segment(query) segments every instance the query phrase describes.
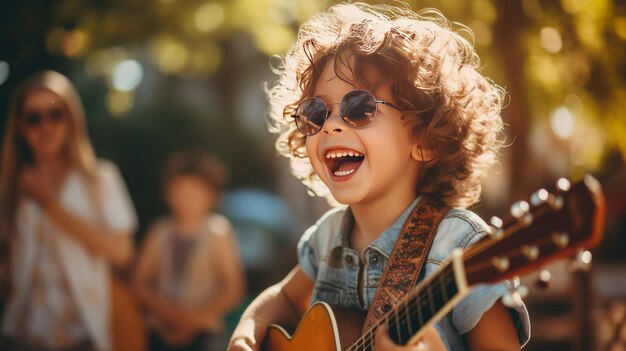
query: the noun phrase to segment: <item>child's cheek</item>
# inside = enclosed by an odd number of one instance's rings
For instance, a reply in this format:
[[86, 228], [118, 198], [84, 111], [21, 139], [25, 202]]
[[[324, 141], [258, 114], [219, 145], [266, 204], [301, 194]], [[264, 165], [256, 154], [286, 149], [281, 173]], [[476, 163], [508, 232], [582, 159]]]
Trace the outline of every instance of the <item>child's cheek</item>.
[[307, 150], [308, 155], [312, 155], [314, 153], [316, 145], [318, 144], [317, 139], [318, 139], [317, 135], [312, 135], [314, 136], [310, 136], [306, 137], [305, 142], [305, 146]]
[[307, 154], [312, 165], [316, 173], [320, 176], [322, 162], [319, 158], [317, 149], [318, 141], [318, 136], [309, 136], [306, 140], [306, 146]]

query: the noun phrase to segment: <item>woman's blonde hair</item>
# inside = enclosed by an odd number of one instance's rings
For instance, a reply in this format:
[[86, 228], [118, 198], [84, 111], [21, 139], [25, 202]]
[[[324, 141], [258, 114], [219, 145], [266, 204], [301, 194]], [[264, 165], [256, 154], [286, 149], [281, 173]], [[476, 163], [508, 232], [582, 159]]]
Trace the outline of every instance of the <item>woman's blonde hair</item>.
[[[356, 3], [336, 5], [316, 15], [301, 25], [296, 42], [282, 59], [275, 71], [279, 78], [267, 91], [269, 102], [269, 130], [277, 135], [276, 147], [280, 154], [289, 158], [293, 174], [319, 196], [330, 196], [328, 190], [315, 173], [306, 154], [305, 136], [297, 130], [291, 115], [301, 100], [312, 95], [319, 77], [327, 63], [334, 62], [335, 72], [340, 79], [371, 89], [386, 83], [390, 85], [399, 105], [404, 111], [403, 118], [411, 127], [415, 142], [432, 151], [435, 158], [421, 164], [417, 192], [441, 198], [451, 206], [466, 207], [478, 201], [481, 190], [481, 183], [489, 167], [495, 162], [497, 152], [503, 142], [502, 133], [503, 125], [500, 114], [505, 91], [478, 72], [479, 59], [471, 43], [451, 28], [449, 21], [437, 10], [429, 9], [416, 13], [405, 7]], [[381, 73], [382, 81], [370, 82], [365, 79], [364, 69], [374, 68]]]
[[64, 156], [68, 165], [83, 172], [92, 179], [94, 174], [95, 160], [94, 152], [87, 135], [85, 123], [85, 114], [79, 95], [71, 82], [63, 75], [57, 72], [48, 70], [37, 73], [21, 85], [13, 96], [10, 107], [3, 145], [0, 175], [0, 249], [3, 257], [7, 253], [11, 234], [14, 228], [19, 196], [19, 173], [22, 166], [32, 164], [33, 158], [32, 153], [20, 132], [20, 121], [24, 102], [29, 95], [35, 91], [46, 90], [58, 96], [66, 109], [69, 120], [69, 134]]

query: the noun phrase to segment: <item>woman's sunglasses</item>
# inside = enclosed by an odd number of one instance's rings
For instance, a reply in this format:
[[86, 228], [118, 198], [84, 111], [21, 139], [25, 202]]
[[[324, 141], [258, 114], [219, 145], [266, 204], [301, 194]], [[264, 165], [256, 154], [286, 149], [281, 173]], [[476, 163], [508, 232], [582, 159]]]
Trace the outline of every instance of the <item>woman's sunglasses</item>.
[[[364, 128], [370, 125], [375, 119], [377, 112], [377, 104], [383, 104], [389, 106], [397, 110], [402, 111], [402, 109], [391, 103], [383, 100], [377, 100], [370, 92], [363, 90], [355, 90], [346, 94], [342, 99], [340, 103], [340, 115], [346, 124], [352, 128]], [[318, 97], [310, 97], [302, 101], [298, 106], [292, 116], [295, 120], [298, 130], [307, 136], [311, 136], [320, 132], [325, 121], [330, 116], [330, 112], [323, 100]]]
[[61, 108], [53, 108], [46, 111], [39, 111], [29, 112], [24, 115], [24, 122], [27, 126], [31, 127], [35, 127], [41, 125], [45, 120], [54, 124], [55, 124], [63, 120], [65, 116], [65, 111]]

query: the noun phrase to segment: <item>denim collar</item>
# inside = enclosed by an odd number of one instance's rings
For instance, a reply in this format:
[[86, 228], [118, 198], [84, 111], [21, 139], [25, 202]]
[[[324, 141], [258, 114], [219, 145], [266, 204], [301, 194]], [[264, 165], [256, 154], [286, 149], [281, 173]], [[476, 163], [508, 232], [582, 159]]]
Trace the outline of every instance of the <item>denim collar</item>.
[[[402, 213], [391, 226], [388, 227], [378, 238], [368, 245], [368, 248], [375, 250], [387, 258], [389, 258], [397, 240], [409, 216], [421, 198], [419, 195]], [[341, 247], [348, 248], [348, 237], [354, 225], [354, 217], [349, 206], [345, 211], [342, 219], [340, 229], [341, 235], [334, 235], [332, 241], [331, 248]]]

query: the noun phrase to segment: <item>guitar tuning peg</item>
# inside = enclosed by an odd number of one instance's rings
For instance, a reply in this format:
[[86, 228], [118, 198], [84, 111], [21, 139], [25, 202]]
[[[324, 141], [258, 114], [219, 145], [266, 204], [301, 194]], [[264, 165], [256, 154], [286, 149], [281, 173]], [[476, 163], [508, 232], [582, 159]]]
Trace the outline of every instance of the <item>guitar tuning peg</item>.
[[539, 189], [531, 195], [530, 200], [531, 204], [536, 207], [542, 204], [548, 200], [549, 196], [549, 194], [547, 190], [543, 189]]
[[509, 259], [506, 257], [495, 257], [493, 258], [492, 259], [492, 264], [499, 272], [503, 272], [509, 269], [510, 263]]
[[530, 208], [529, 204], [525, 201], [519, 201], [512, 204], [510, 211], [511, 215], [519, 220], [523, 224], [527, 226], [531, 224], [533, 220], [533, 215], [529, 212]]
[[560, 248], [564, 248], [568, 246], [570, 239], [569, 235], [567, 233], [563, 232], [557, 232], [555, 231], [550, 235], [551, 239], [555, 245], [556, 245]]
[[539, 256], [540, 252], [538, 246], [534, 245], [523, 245], [521, 249], [522, 254], [531, 262], [536, 260]]
[[550, 285], [551, 279], [551, 272], [548, 270], [544, 269], [539, 272], [535, 285], [536, 287], [543, 290], [547, 289]]
[[490, 224], [491, 224], [488, 228], [488, 234], [492, 236], [494, 238], [498, 240], [502, 238], [504, 236], [504, 232], [502, 228], [503, 224], [503, 220], [496, 216], [492, 216], [490, 220]]
[[501, 228], [503, 224], [503, 220], [500, 218], [496, 216], [492, 216], [490, 219], [490, 221], [491, 225], [497, 228]]
[[568, 179], [564, 178], [559, 178], [557, 181], [556, 185], [557, 189], [563, 192], [568, 192], [571, 187], [571, 183]]
[[571, 272], [580, 271], [589, 271], [591, 267], [592, 255], [590, 251], [584, 250], [580, 250], [577, 254], [575, 258], [569, 263], [568, 267]]
[[512, 280], [507, 293], [502, 298], [502, 303], [506, 306], [510, 308], [520, 308], [523, 304], [523, 298], [528, 295], [528, 288], [520, 283], [519, 277], [514, 277]]
[[551, 195], [549, 195], [547, 201], [547, 202], [551, 207], [554, 211], [559, 211], [562, 209], [564, 202], [563, 197], [558, 195], [557, 196]]
[[[561, 210], [564, 204], [564, 200], [562, 196], [558, 195], [548, 195], [546, 202], [551, 206], [553, 210], [557, 212]], [[570, 181], [565, 178], [559, 178], [556, 183], [556, 188], [561, 192], [568, 192], [571, 187]]]
[[516, 202], [511, 205], [510, 212], [512, 216], [518, 219], [522, 218], [529, 210], [529, 204], [525, 201], [520, 201]]

